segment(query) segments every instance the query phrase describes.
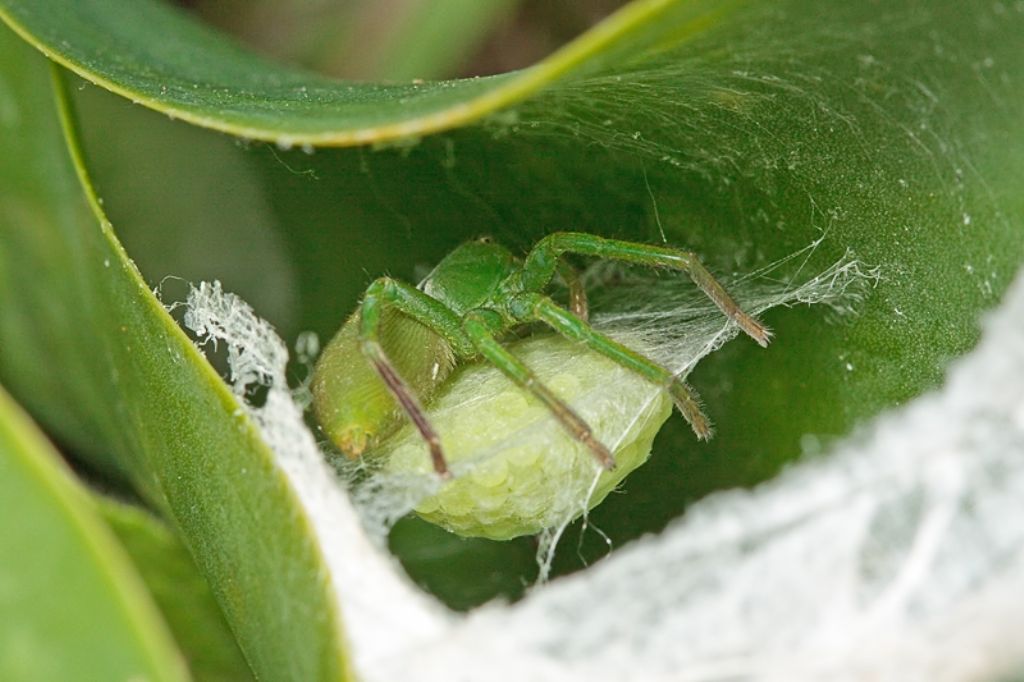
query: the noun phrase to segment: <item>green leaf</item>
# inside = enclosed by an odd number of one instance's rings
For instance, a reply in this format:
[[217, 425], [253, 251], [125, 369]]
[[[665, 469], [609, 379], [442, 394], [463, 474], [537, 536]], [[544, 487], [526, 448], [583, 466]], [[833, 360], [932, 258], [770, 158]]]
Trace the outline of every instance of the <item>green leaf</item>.
[[271, 454], [225, 385], [148, 289], [116, 240], [85, 175], [63, 80], [57, 76], [56, 100], [46, 62], [5, 30], [0, 36], [2, 130], [5, 154], [0, 159], [0, 342], [0, 377], [51, 429], [98, 463], [118, 469], [173, 521], [219, 601], [251, 666], [259, 676], [270, 679], [334, 680], [347, 678], [348, 668], [334, 595], [307, 521]]
[[0, 388], [0, 497], [4, 502], [4, 513], [0, 518], [0, 656], [0, 678], [9, 682], [83, 679], [104, 680], [188, 680], [182, 658], [129, 559], [99, 517], [92, 502], [45, 439], [6, 393]]
[[189, 122], [249, 138], [275, 141], [280, 145], [353, 145], [407, 138], [447, 129], [473, 121], [527, 97], [572, 70], [595, 64], [622, 50], [635, 51], [664, 37], [663, 24], [676, 33], [702, 23], [720, 10], [714, 2], [680, 3], [669, 0], [642, 0], [627, 7], [610, 20], [532, 68], [495, 77], [425, 83], [383, 84], [340, 82], [257, 58], [168, 4], [153, 0], [5, 0], [0, 3], [0, 17], [46, 55], [82, 76], [132, 100]]
[[[222, 155], [263, 175], [264, 199], [295, 267], [299, 302], [282, 328], [332, 334], [372, 277], [387, 273], [413, 280], [416, 266], [434, 263], [462, 239], [487, 232], [522, 250], [548, 231], [570, 228], [656, 242], [664, 231], [670, 242], [695, 249], [718, 274], [745, 273], [799, 252], [800, 256], [772, 277], [801, 280], [851, 251], [864, 267], [877, 267], [882, 279], [852, 317], [830, 323], [819, 310], [797, 309], [769, 314], [778, 339], [767, 352], [737, 341], [711, 357], [692, 376], [719, 431], [709, 446], [696, 445], [680, 420], [672, 420], [659, 437], [652, 460], [590, 517], [617, 544], [660, 527], [710, 490], [759, 482], [802, 453], [814, 453], [861, 422], [939, 382], [947, 361], [975, 343], [977, 315], [997, 300], [1024, 256], [1024, 53], [1019, 48], [1024, 15], [1017, 5], [970, 6], [956, 0], [851, 3], [802, 0], [732, 3], [641, 3], [630, 7], [636, 25], [591, 36], [536, 71], [422, 89], [329, 83], [255, 60], [165, 8], [146, 2], [2, 2], [4, 15], [39, 45], [92, 80], [159, 109], [221, 129], [287, 142], [357, 142], [339, 131], [375, 130], [366, 140], [397, 133], [388, 125], [411, 121], [454, 125], [515, 101], [515, 111], [483, 126], [454, 130], [398, 150], [318, 150], [312, 157], [256, 145], [234, 149], [215, 136], [193, 135], [196, 152]], [[459, 543], [442, 559], [410, 566], [420, 582], [444, 588], [451, 603], [481, 597], [470, 559], [485, 555], [480, 543]], [[146, 120], [153, 136], [181, 125], [127, 106], [114, 118], [89, 105], [90, 91], [82, 101], [96, 157], [123, 120]], [[526, 544], [486, 548], [495, 592], [518, 590]], [[120, 177], [137, 171], [112, 159], [100, 180], [112, 215], [127, 201]], [[140, 231], [133, 245], [152, 283], [176, 271]], [[561, 552], [558, 569], [569, 571], [606, 548], [596, 534], [587, 534], [583, 550]], [[174, 172], [166, 171], [155, 212], [192, 199], [174, 193]], [[551, 65], [587, 67], [526, 102], [519, 99], [562, 72]], [[52, 344], [75, 333], [54, 320], [35, 335]], [[42, 386], [23, 383], [18, 394], [42, 396], [61, 373], [48, 371]], [[61, 394], [36, 401], [40, 414], [61, 415]], [[259, 259], [225, 248], [223, 258], [261, 271]], [[199, 164], [190, 171], [215, 187], [219, 179]], [[284, 94], [316, 85], [308, 103]], [[411, 523], [399, 544], [420, 548]], [[204, 236], [182, 225], [178, 233], [183, 242]], [[70, 440], [77, 413], [68, 405], [66, 435]]]
[[94, 501], [100, 514], [126, 550], [185, 655], [189, 667], [196, 682], [246, 682], [254, 679], [209, 587], [200, 575], [190, 555], [180, 540], [165, 523], [144, 509], [95, 494]]

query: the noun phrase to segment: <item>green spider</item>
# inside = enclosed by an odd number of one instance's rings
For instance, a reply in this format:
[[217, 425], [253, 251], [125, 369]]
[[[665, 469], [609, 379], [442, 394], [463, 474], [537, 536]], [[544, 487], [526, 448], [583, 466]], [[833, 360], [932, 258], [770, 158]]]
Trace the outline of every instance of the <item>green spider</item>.
[[[581, 343], [665, 389], [700, 439], [710, 438], [710, 426], [693, 391], [667, 369], [593, 329], [587, 322], [587, 296], [574, 270], [561, 257], [568, 253], [686, 272], [723, 313], [763, 347], [769, 343], [770, 331], [742, 310], [692, 253], [672, 248], [608, 239], [585, 233], [556, 232], [540, 240], [523, 260], [487, 237], [461, 245], [444, 258], [418, 287], [384, 276], [369, 286], [360, 305], [324, 350], [315, 368], [312, 386], [315, 412], [323, 429], [344, 453], [354, 458], [373, 448], [399, 428], [404, 414], [427, 442], [437, 474], [450, 476], [439, 436], [428, 420], [420, 401], [429, 401], [449, 377], [458, 363], [483, 358], [542, 402], [572, 437], [586, 445], [603, 468], [611, 470], [615, 464], [611, 451], [594, 437], [589, 426], [500, 343], [503, 338], [525, 325], [542, 322], [564, 337]], [[558, 273], [569, 287], [570, 309], [564, 308], [543, 293]]]

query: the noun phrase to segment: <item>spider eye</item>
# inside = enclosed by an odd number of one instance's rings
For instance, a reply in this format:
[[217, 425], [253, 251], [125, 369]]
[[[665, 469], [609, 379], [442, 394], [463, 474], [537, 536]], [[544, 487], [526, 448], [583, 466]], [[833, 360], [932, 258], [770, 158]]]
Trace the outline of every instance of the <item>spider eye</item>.
[[488, 244], [493, 243], [494, 239], [489, 235], [485, 235], [478, 238], [477, 242], [481, 244]]

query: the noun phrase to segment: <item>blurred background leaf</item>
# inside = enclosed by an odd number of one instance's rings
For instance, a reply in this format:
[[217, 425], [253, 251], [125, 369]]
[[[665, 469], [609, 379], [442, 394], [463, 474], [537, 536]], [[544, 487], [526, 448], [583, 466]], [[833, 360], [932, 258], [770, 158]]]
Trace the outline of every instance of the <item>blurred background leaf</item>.
[[187, 3], [207, 22], [238, 36], [249, 46], [279, 60], [305, 66], [327, 74], [354, 80], [392, 80], [433, 79], [453, 75], [467, 55], [478, 49], [489, 32], [509, 19], [520, 0], [389, 0], [374, 3], [366, 0], [295, 2], [199, 0]]
[[260, 53], [330, 75], [353, 80], [401, 80], [446, 78], [494, 74], [527, 67], [553, 52], [624, 4], [626, 0], [591, 0], [581, 1], [519, 0], [323, 0], [277, 1], [272, 0], [183, 0], [179, 3], [194, 10], [203, 20], [234, 35]]

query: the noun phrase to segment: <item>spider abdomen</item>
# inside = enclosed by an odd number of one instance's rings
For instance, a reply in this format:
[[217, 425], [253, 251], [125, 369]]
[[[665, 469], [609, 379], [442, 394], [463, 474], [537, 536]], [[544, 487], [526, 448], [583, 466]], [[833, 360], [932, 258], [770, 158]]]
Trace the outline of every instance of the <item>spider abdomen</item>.
[[[317, 364], [311, 385], [314, 409], [319, 422], [327, 435], [348, 456], [355, 457], [373, 449], [399, 427], [405, 418], [401, 408], [380, 376], [360, 350], [359, 331], [361, 308], [357, 308], [325, 348]], [[423, 401], [429, 401], [436, 391], [448, 378], [455, 365], [455, 358], [449, 345], [439, 334], [390, 307], [383, 312], [381, 344], [405, 380]]]

